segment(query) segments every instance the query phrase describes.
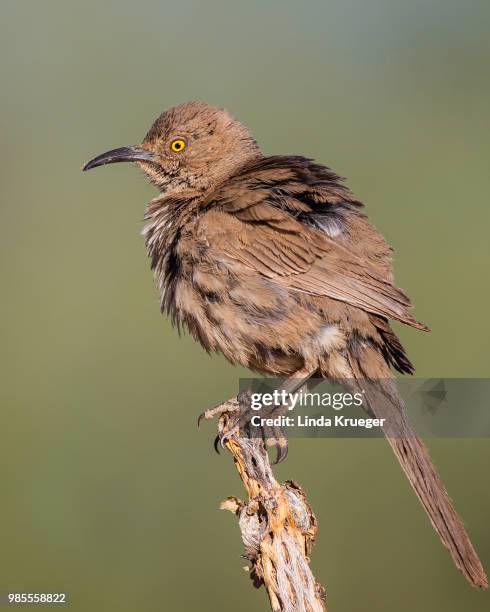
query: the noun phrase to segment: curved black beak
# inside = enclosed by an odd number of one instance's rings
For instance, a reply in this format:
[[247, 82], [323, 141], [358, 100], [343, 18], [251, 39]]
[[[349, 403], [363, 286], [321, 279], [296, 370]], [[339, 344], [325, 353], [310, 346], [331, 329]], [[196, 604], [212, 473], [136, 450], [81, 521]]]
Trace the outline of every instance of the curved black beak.
[[137, 161], [156, 162], [155, 157], [153, 153], [139, 146], [130, 146], [128, 147], [123, 147], [108, 151], [97, 156], [85, 164], [83, 171], [89, 170], [98, 166], [120, 162], [132, 162]]

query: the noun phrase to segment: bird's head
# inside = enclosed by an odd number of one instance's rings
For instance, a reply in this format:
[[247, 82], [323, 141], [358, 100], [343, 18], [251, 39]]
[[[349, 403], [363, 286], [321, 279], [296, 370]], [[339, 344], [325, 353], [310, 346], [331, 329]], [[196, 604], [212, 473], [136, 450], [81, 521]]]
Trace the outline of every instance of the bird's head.
[[124, 147], [108, 151], [94, 158], [84, 166], [83, 171], [106, 164], [126, 161], [137, 162], [151, 180], [162, 192], [169, 193], [190, 189], [204, 192], [232, 175], [234, 171], [248, 161], [261, 156], [260, 149], [247, 128], [231, 116], [226, 110], [198, 102], [189, 102], [169, 109], [158, 117], [140, 145]]

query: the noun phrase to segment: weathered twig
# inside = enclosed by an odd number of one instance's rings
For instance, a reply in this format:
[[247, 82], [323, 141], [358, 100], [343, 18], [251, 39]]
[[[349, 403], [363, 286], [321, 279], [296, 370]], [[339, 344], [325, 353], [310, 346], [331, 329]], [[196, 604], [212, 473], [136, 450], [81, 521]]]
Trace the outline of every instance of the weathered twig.
[[234, 512], [238, 518], [243, 543], [245, 547], [245, 557], [250, 563], [249, 571], [254, 585], [258, 587], [264, 584], [267, 590], [271, 607], [274, 612], [290, 612], [295, 611], [324, 612], [325, 590], [315, 579], [310, 569], [308, 557], [316, 536], [317, 526], [315, 517], [300, 486], [291, 480], [280, 485], [274, 477], [263, 441], [257, 438], [241, 437], [236, 430], [236, 415], [238, 408], [238, 399], [232, 398], [217, 408], [206, 412], [203, 416], [207, 419], [220, 414], [219, 427], [220, 438], [226, 433], [224, 445], [233, 456], [235, 465], [249, 497], [248, 501], [244, 502], [233, 496], [222, 502], [221, 508]]

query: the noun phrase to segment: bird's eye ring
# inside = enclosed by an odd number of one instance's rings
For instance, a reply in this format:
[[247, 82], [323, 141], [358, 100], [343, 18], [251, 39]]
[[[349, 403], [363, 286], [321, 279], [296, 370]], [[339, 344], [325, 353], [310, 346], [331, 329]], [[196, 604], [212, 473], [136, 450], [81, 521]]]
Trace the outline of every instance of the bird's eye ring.
[[179, 138], [172, 141], [170, 145], [171, 150], [176, 153], [180, 153], [185, 150], [186, 145], [185, 141], [183, 139]]

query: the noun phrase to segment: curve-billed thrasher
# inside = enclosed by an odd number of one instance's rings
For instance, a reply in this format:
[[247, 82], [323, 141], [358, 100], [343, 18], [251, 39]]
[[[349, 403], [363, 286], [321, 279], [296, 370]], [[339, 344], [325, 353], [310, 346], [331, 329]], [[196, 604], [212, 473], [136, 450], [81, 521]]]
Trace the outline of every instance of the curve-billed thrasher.
[[413, 373], [413, 366], [387, 320], [393, 319], [423, 330], [428, 330], [409, 313], [410, 299], [393, 284], [390, 247], [367, 219], [358, 200], [331, 169], [300, 156], [264, 156], [248, 130], [224, 110], [193, 101], [167, 110], [155, 121], [141, 145], [114, 149], [88, 162], [83, 170], [120, 161], [136, 161], [161, 193], [147, 205], [145, 239], [161, 297], [161, 306], [177, 327], [184, 326], [207, 351], [220, 351], [230, 361], [260, 372], [277, 376], [306, 378], [313, 375], [346, 382], [366, 379], [378, 381], [367, 397], [370, 412], [387, 415], [381, 406], [389, 406], [399, 429], [387, 434], [388, 440], [433, 525], [460, 570], [472, 584], [486, 588], [487, 581], [483, 568], [424, 446], [406, 420], [402, 401], [392, 381], [391, 367], [403, 373]]

